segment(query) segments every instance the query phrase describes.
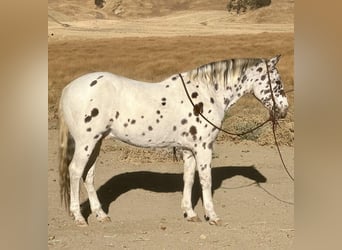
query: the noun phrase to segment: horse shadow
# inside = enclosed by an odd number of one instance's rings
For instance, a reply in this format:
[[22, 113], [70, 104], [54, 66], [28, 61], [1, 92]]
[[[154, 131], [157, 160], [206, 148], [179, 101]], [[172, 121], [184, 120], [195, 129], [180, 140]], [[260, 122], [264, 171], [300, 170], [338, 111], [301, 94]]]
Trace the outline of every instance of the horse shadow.
[[[160, 173], [148, 171], [138, 171], [125, 173], [114, 176], [97, 189], [97, 194], [103, 210], [108, 213], [110, 204], [114, 201], [121, 195], [135, 189], [141, 189], [159, 193], [183, 192], [183, 173]], [[251, 180], [257, 183], [265, 183], [268, 179], [263, 175], [253, 166], [222, 166], [218, 167], [212, 168], [212, 192], [214, 196], [214, 191], [221, 187], [223, 181], [236, 176], [242, 176]], [[200, 186], [197, 170], [196, 173], [192, 193], [192, 203], [194, 208], [196, 206], [201, 197], [201, 184]], [[81, 203], [82, 213], [87, 220], [91, 213], [89, 199]]]

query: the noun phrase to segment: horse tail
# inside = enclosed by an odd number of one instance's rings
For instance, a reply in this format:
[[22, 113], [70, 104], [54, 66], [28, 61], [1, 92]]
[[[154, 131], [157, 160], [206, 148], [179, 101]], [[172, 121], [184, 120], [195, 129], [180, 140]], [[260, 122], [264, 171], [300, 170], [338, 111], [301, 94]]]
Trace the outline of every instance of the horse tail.
[[65, 204], [66, 209], [69, 209], [70, 205], [70, 182], [69, 169], [69, 165], [73, 157], [75, 143], [69, 131], [67, 124], [65, 123], [64, 116], [63, 112], [61, 108], [61, 104], [60, 102], [58, 113], [59, 111], [59, 158], [59, 177], [60, 193], [61, 203]]

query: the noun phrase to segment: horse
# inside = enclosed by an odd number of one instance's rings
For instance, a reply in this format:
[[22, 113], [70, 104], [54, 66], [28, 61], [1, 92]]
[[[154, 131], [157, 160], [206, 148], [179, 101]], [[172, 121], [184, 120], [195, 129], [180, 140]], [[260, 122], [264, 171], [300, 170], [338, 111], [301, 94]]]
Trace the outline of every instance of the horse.
[[189, 71], [172, 75], [159, 83], [151, 83], [143, 82], [106, 72], [96, 72], [83, 75], [69, 83], [62, 91], [59, 106], [59, 154], [60, 196], [78, 226], [88, 226], [87, 222], [81, 213], [79, 197], [79, 186], [82, 177], [89, 199], [90, 207], [92, 212], [100, 222], [110, 221], [110, 217], [103, 211], [93, 184], [96, 159], [99, 154], [102, 140], [106, 137], [116, 139], [131, 145], [148, 148], [157, 147], [175, 147], [182, 151], [182, 156], [184, 163], [184, 179], [183, 196], [181, 202], [181, 208], [186, 219], [195, 222], [200, 220], [193, 208], [191, 200], [191, 194], [196, 169], [199, 174], [206, 220], [211, 224], [218, 225], [222, 223], [219, 217], [215, 212], [212, 197], [212, 187], [211, 166], [213, 145], [223, 121], [226, 112], [237, 100], [247, 93], [252, 93], [275, 118], [280, 119], [286, 116], [288, 108], [288, 103], [278, 69], [276, 68], [280, 55], [268, 59], [262, 58], [242, 58], [230, 59], [209, 63]]

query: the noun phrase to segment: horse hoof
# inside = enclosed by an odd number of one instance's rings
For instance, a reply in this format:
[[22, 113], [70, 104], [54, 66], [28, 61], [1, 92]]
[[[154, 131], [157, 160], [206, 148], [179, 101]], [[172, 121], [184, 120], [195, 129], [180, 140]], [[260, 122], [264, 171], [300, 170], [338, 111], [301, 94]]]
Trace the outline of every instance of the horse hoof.
[[215, 220], [210, 220], [209, 223], [211, 225], [222, 226], [222, 220], [221, 219], [217, 219]]
[[75, 222], [76, 226], [81, 227], [87, 227], [88, 225], [86, 221], [84, 220], [75, 220]]
[[201, 219], [197, 216], [196, 216], [186, 219], [190, 222], [201, 222]]
[[111, 222], [111, 220], [109, 216], [106, 216], [104, 217], [99, 218], [98, 216], [97, 220], [102, 223], [107, 223]]

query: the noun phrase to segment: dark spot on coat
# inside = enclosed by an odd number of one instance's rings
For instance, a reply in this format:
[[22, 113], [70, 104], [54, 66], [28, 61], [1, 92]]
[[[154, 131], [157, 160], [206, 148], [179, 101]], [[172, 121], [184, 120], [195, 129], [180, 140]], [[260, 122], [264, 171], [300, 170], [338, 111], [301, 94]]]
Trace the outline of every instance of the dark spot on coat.
[[97, 78], [98, 79], [100, 79], [104, 77], [103, 75], [102, 75]]
[[212, 112], [211, 108], [209, 111], [208, 109], [208, 113], [211, 113]]
[[98, 134], [94, 136], [94, 140], [95, 139], [99, 138], [100, 135]]
[[166, 102], [164, 102], [160, 103], [164, 106], [166, 105]]
[[165, 101], [166, 101], [166, 98], [164, 97], [160, 100]]
[[182, 126], [183, 125], [187, 123], [187, 119], [182, 119], [181, 122]]
[[195, 105], [194, 106], [194, 115], [197, 116], [201, 113], [203, 112], [203, 103], [201, 102]]
[[181, 135], [186, 137], [187, 136], [190, 134], [187, 132], [182, 132], [182, 134]]
[[190, 134], [192, 135], [196, 135], [197, 134], [197, 130], [195, 126], [191, 126], [189, 130]]
[[156, 123], [159, 123], [160, 122], [159, 119], [156, 119]]
[[247, 76], [245, 74], [242, 79], [242, 83], [243, 83], [247, 80]]
[[266, 79], [266, 75], [262, 75], [261, 78], [262, 81]]
[[169, 85], [164, 86], [167, 88], [169, 88]]
[[284, 98], [285, 96], [285, 91], [283, 89], [279, 91], [279, 94], [283, 96]]
[[178, 78], [175, 76], [171, 78], [173, 79], [172, 80], [174, 81]]
[[142, 136], [145, 136], [145, 133], [143, 131]]
[[215, 90], [218, 90], [218, 84], [216, 82], [214, 86]]
[[108, 121], [113, 122], [114, 121], [113, 118], [109, 118], [111, 119]]
[[126, 127], [129, 125], [126, 123], [125, 122], [123, 126]]
[[120, 114], [117, 110], [115, 117], [117, 120]]
[[88, 150], [88, 146], [87, 145], [84, 149], [86, 152]]
[[262, 68], [260, 67], [256, 70], [261, 73], [262, 72]]
[[141, 116], [141, 119], [144, 119], [144, 116]]
[[95, 109], [92, 109], [91, 114], [92, 117], [94, 117], [98, 115], [99, 113], [99, 112], [97, 108], [93, 108]]
[[205, 141], [202, 145], [205, 150], [206, 148], [206, 143]]
[[214, 100], [211, 96], [210, 101], [213, 105], [214, 104]]
[[193, 98], [197, 98], [198, 94], [197, 92], [193, 92], [191, 96]]
[[173, 126], [173, 131], [176, 131], [177, 127], [175, 126]]
[[160, 114], [160, 110], [157, 110], [156, 113], [159, 114]]
[[132, 119], [131, 124], [135, 124], [136, 122], [136, 120]]
[[95, 85], [96, 83], [97, 85], [97, 80], [95, 80], [91, 82], [90, 85], [91, 87]]
[[87, 123], [91, 121], [92, 117], [90, 116], [86, 116], [84, 120], [85, 123]]
[[151, 131], [153, 130], [152, 126], [148, 126], [148, 130]]
[[192, 115], [192, 113], [190, 111], [188, 115], [190, 118]]
[[208, 148], [211, 149], [213, 148], [213, 142], [211, 142], [208, 144]]
[[87, 128], [86, 130], [87, 132], [91, 132], [91, 128]]

